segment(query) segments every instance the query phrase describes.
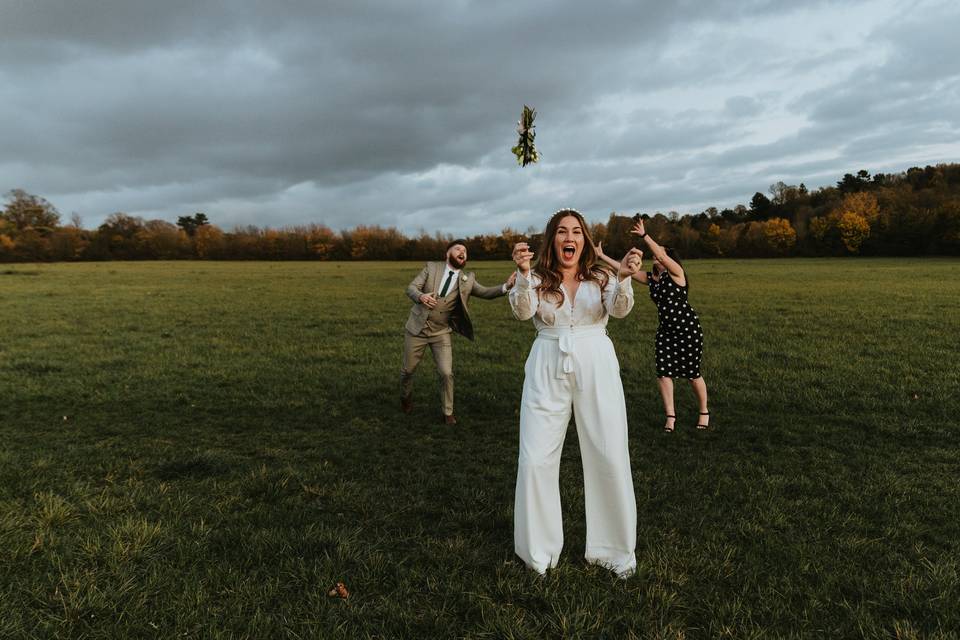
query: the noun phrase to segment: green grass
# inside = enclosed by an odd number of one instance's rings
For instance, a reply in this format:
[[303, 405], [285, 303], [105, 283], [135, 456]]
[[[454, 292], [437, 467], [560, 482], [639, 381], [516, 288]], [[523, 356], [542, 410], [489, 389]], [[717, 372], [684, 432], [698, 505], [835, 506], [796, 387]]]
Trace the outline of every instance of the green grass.
[[[567, 544], [559, 567], [542, 580], [516, 560], [511, 547], [522, 365], [534, 335], [532, 325], [513, 320], [505, 299], [472, 302], [477, 342], [454, 339], [458, 428], [440, 426], [435, 371], [428, 355], [417, 374], [413, 416], [397, 411], [402, 329], [410, 305], [402, 291], [421, 266], [414, 263], [117, 263], [7, 266], [0, 273], [0, 638], [437, 638], [956, 637], [960, 624], [960, 365], [960, 262], [953, 260], [798, 260], [690, 262], [691, 302], [701, 315], [706, 337], [704, 367], [716, 430], [695, 433], [696, 408], [689, 388], [678, 387], [678, 432], [665, 436], [651, 357], [656, 313], [641, 287], [634, 312], [610, 325], [626, 389], [638, 514], [638, 574], [625, 582], [582, 560], [585, 537], [582, 482], [575, 429], [568, 434], [561, 483]], [[481, 283], [493, 284], [509, 274], [508, 263], [476, 263]], [[353, 594], [346, 602], [325, 595], [337, 580]]]

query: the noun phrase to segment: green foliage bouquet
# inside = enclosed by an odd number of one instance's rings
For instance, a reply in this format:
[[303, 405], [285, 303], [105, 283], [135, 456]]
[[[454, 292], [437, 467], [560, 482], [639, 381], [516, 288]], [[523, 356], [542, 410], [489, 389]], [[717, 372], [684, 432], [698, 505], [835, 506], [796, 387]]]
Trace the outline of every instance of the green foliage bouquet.
[[536, 116], [536, 110], [524, 105], [522, 115], [517, 125], [517, 131], [519, 135], [519, 140], [517, 145], [511, 149], [521, 166], [525, 166], [530, 163], [536, 163], [539, 159], [539, 154], [534, 144], [535, 134], [533, 122]]

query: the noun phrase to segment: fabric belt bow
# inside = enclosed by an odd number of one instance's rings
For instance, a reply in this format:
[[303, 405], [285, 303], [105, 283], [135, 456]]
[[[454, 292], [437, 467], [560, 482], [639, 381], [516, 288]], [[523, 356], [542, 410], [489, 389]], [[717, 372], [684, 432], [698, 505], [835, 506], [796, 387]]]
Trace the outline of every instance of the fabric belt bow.
[[584, 326], [561, 329], [549, 327], [541, 329], [538, 333], [539, 337], [558, 341], [559, 350], [556, 375], [556, 379], [564, 379], [573, 372], [577, 388], [582, 391], [582, 377], [578, 371], [579, 367], [575, 354], [575, 344], [577, 339], [594, 336], [606, 335], [605, 325], [588, 325]]

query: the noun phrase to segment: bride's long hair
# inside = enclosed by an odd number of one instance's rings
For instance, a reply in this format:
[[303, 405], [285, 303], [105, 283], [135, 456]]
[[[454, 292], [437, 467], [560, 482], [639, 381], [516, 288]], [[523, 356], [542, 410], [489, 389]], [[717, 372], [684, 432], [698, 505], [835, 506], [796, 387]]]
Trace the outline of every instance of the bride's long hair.
[[589, 229], [583, 217], [578, 211], [571, 209], [562, 209], [553, 214], [547, 224], [543, 238], [543, 246], [532, 270], [541, 278], [536, 288], [543, 298], [556, 298], [559, 305], [564, 301], [564, 294], [561, 287], [562, 279], [559, 256], [557, 255], [554, 241], [560, 221], [569, 216], [576, 217], [583, 232], [583, 246], [579, 260], [577, 276], [579, 280], [596, 282], [602, 289], [606, 287], [611, 273], [606, 266], [598, 261]]

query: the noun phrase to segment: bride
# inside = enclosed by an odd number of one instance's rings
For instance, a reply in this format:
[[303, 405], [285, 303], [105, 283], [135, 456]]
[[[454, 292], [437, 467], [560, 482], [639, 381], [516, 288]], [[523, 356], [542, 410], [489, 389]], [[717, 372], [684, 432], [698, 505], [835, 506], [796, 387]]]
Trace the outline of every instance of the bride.
[[607, 567], [624, 578], [635, 572], [636, 509], [627, 442], [627, 418], [618, 360], [605, 328], [609, 316], [626, 317], [634, 303], [631, 277], [641, 266], [636, 248], [622, 258], [616, 277], [598, 263], [586, 223], [579, 212], [564, 208], [553, 215], [546, 226], [543, 250], [531, 270], [532, 253], [527, 243], [516, 243], [512, 254], [519, 272], [509, 298], [513, 313], [520, 320], [532, 319], [538, 333], [526, 362], [520, 414], [520, 445], [515, 503], [515, 551], [527, 566], [542, 574], [557, 565], [563, 544], [559, 481], [560, 454], [571, 415], [575, 416], [583, 466], [587, 528], [585, 560]]

